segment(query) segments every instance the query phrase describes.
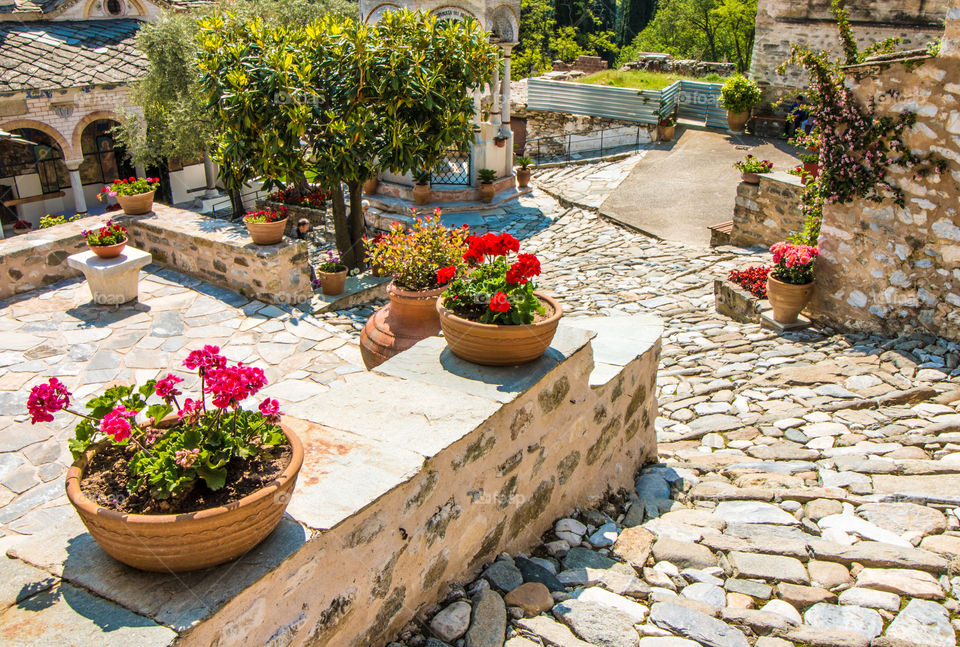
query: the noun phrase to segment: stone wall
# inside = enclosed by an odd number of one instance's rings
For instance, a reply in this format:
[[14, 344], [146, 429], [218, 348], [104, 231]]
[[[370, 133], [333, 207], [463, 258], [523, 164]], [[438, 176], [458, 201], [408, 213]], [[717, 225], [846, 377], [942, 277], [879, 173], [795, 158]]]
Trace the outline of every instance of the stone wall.
[[[536, 144], [527, 145], [531, 140], [540, 139], [541, 156], [563, 154], [568, 144], [567, 136], [579, 141], [573, 147], [575, 151], [599, 150], [602, 142], [604, 148], [613, 148], [629, 145], [650, 143], [656, 139], [656, 125], [643, 124], [613, 119], [550, 111], [528, 110], [525, 104], [519, 103], [512, 108], [512, 115], [515, 120], [522, 120], [526, 128], [515, 128], [515, 150], [520, 154], [532, 156], [537, 154]], [[600, 130], [605, 130], [603, 142], [600, 141]], [[526, 132], [522, 139], [519, 135], [520, 131]]]
[[803, 229], [802, 198], [803, 187], [799, 177], [780, 171], [760, 175], [759, 185], [742, 182], [738, 185], [733, 220], [733, 227], [730, 237], [730, 244], [745, 247], [760, 246], [767, 247]]
[[572, 63], [568, 64], [561, 60], [552, 61], [552, 71], [577, 71], [586, 74], [591, 74], [608, 69], [608, 62], [600, 57], [596, 56], [581, 55]]
[[862, 101], [893, 88], [900, 91], [903, 103], [884, 102], [881, 109], [892, 114], [909, 108], [918, 114], [918, 123], [905, 135], [905, 143], [917, 152], [936, 151], [948, 161], [948, 171], [918, 181], [902, 169], [891, 168], [892, 181], [905, 191], [906, 206], [900, 209], [889, 200], [879, 203], [865, 201], [825, 206], [817, 274], [817, 288], [809, 309], [814, 318], [843, 328], [898, 333], [922, 330], [953, 340], [960, 340], [960, 187], [960, 54], [957, 47], [958, 22], [949, 22], [941, 56], [910, 65], [896, 62], [880, 66], [860, 66], [854, 70], [860, 78], [855, 91]]
[[[805, 44], [815, 49], [830, 51], [839, 56], [840, 51], [837, 28], [830, 11], [830, 0], [759, 0], [756, 22], [756, 33], [749, 76], [764, 88], [767, 99], [773, 100], [792, 90], [807, 86], [807, 78], [801, 69], [792, 67], [782, 76], [776, 73], [776, 68], [789, 57], [792, 43]], [[847, 0], [851, 26], [860, 46], [864, 47], [890, 37], [900, 37], [902, 49], [922, 48], [942, 34], [942, 24], [948, 0]]]

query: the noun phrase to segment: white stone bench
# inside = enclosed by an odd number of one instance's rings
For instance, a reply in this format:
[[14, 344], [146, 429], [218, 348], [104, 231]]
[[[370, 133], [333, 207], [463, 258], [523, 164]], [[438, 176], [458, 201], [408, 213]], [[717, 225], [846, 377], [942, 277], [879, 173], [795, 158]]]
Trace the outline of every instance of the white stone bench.
[[151, 262], [152, 258], [150, 253], [128, 246], [116, 258], [102, 259], [90, 250], [69, 256], [66, 261], [69, 266], [82, 272], [85, 276], [91, 291], [93, 301], [100, 305], [117, 305], [138, 299], [139, 270]]

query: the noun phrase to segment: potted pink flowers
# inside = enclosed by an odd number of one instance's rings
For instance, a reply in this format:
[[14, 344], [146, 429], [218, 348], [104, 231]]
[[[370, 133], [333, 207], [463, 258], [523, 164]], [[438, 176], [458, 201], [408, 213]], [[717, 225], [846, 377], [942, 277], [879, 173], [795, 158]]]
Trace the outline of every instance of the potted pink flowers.
[[67, 496], [95, 541], [111, 556], [133, 567], [151, 571], [185, 571], [205, 568], [234, 559], [262, 541], [278, 525], [294, 488], [304, 454], [298, 436], [282, 426], [278, 401], [267, 397], [254, 411], [241, 407], [268, 383], [261, 369], [241, 364], [229, 365], [217, 346], [206, 346], [189, 354], [182, 364], [199, 374], [200, 399], [185, 398], [178, 385], [184, 380], [173, 373], [140, 386], [114, 386], [86, 403], [84, 412], [71, 409], [71, 393], [56, 377], [31, 389], [27, 406], [33, 423], [53, 421], [55, 412], [67, 411], [79, 419], [69, 446], [76, 460], [66, 476]]
[[759, 175], [771, 172], [773, 169], [773, 164], [767, 160], [762, 160], [751, 154], [747, 154], [744, 160], [736, 162], [734, 166], [741, 171], [741, 177], [742, 181], [750, 184], [759, 184], [760, 180]]
[[88, 246], [95, 254], [101, 258], [107, 259], [119, 256], [128, 241], [127, 229], [109, 219], [103, 227], [93, 230], [85, 230], [80, 233], [85, 239]]
[[102, 201], [104, 196], [115, 197], [127, 215], [141, 215], [151, 212], [155, 192], [159, 185], [159, 178], [140, 178], [130, 177], [126, 179], [117, 179], [110, 185], [103, 187], [97, 195], [98, 199]]
[[767, 295], [773, 310], [773, 317], [776, 322], [789, 324], [797, 322], [800, 313], [809, 301], [813, 293], [814, 285], [814, 263], [819, 254], [816, 247], [782, 241], [774, 244], [771, 248], [775, 265], [767, 276]]

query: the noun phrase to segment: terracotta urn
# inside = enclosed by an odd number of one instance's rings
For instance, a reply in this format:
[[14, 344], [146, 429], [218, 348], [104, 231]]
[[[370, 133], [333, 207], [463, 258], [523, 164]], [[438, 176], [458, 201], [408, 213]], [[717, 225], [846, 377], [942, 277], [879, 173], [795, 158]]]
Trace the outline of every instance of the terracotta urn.
[[261, 245], [269, 245], [278, 244], [283, 238], [287, 222], [287, 218], [278, 221], [257, 223], [250, 222], [245, 219], [244, 223], [249, 233], [254, 244]]
[[388, 359], [428, 337], [435, 336], [440, 332], [440, 318], [437, 308], [437, 299], [446, 290], [446, 286], [430, 290], [418, 291], [401, 290], [391, 282], [387, 288], [389, 303], [378, 310], [368, 319], [361, 333], [359, 342], [362, 358], [367, 369], [375, 368]]
[[531, 176], [531, 169], [518, 168], [516, 171], [516, 176], [517, 186], [520, 188], [524, 188], [528, 187], [530, 182]]
[[562, 312], [562, 307], [557, 300], [541, 292], [534, 292], [549, 315], [543, 320], [526, 325], [500, 325], [479, 323], [462, 318], [445, 309], [441, 298], [437, 302], [437, 309], [440, 315], [441, 328], [451, 352], [462, 359], [481, 365], [496, 366], [517, 365], [537, 359], [544, 354], [549, 347], [555, 334]]
[[752, 184], [759, 184], [760, 180], [760, 176], [756, 173], [742, 172], [741, 177], [742, 182]]
[[150, 192], [132, 195], [123, 195], [117, 194], [116, 198], [126, 215], [141, 215], [151, 212], [155, 191], [148, 191]]
[[429, 202], [431, 190], [429, 184], [415, 184], [412, 191], [415, 203], [419, 205], [425, 205]]
[[97, 246], [88, 244], [88, 247], [99, 257], [105, 259], [115, 258], [121, 254], [129, 239], [125, 239], [119, 243], [112, 245], [103, 245]]
[[731, 131], [737, 133], [743, 132], [750, 115], [749, 111], [745, 111], [737, 113], [733, 113], [728, 110], [727, 115], [728, 126]]
[[815, 282], [801, 285], [796, 285], [783, 282], [768, 274], [767, 281], [767, 296], [773, 310], [773, 319], [779, 323], [788, 324], [797, 323], [799, 315], [811, 298], [814, 290]]
[[341, 294], [345, 291], [345, 283], [348, 271], [347, 268], [338, 272], [326, 272], [318, 271], [316, 276], [320, 279], [321, 285], [321, 290], [324, 295], [331, 296], [335, 296]]
[[489, 204], [493, 200], [495, 193], [495, 188], [493, 182], [482, 182], [479, 187], [479, 195], [481, 202]]
[[378, 178], [374, 177], [365, 181], [363, 184], [363, 193], [369, 195], [375, 195], [378, 187]]
[[72, 465], [66, 477], [66, 490], [68, 498], [92, 537], [102, 549], [120, 562], [141, 570], [160, 572], [179, 572], [197, 570], [221, 564], [241, 556], [265, 539], [280, 522], [295, 487], [297, 477], [303, 461], [303, 447], [296, 434], [284, 427], [284, 432], [292, 450], [291, 461], [279, 476], [268, 485], [226, 506], [179, 514], [128, 514], [102, 507], [90, 500], [82, 491], [80, 485], [84, 472], [97, 449], [90, 449]]

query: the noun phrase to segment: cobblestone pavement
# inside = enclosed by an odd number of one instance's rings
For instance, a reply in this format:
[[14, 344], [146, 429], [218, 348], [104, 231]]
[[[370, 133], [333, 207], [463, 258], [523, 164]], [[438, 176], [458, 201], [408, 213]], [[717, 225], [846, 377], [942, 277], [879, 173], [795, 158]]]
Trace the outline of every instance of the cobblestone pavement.
[[536, 186], [555, 196], [560, 195], [573, 204], [594, 209], [599, 208], [611, 194], [629, 175], [634, 168], [649, 151], [645, 149], [619, 159], [595, 163], [566, 165], [550, 168], [535, 168]]

